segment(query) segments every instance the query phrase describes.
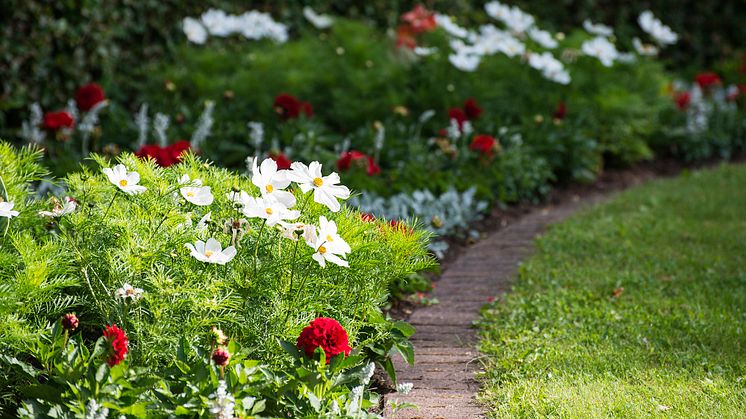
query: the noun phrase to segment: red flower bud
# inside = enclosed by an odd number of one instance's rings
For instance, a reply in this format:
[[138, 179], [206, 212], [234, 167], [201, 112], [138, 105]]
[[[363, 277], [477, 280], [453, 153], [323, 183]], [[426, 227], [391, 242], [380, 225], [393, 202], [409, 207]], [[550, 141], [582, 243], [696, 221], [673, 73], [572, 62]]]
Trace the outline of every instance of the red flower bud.
[[219, 347], [214, 351], [212, 355], [212, 359], [216, 365], [223, 367], [227, 365], [231, 356], [229, 352], [224, 349]]
[[83, 86], [78, 89], [75, 94], [75, 100], [78, 108], [82, 111], [87, 112], [99, 103], [105, 100], [104, 90], [96, 83], [90, 83]]
[[77, 328], [79, 324], [79, 321], [75, 314], [71, 313], [68, 313], [63, 316], [61, 320], [62, 327], [66, 330], [71, 331]]

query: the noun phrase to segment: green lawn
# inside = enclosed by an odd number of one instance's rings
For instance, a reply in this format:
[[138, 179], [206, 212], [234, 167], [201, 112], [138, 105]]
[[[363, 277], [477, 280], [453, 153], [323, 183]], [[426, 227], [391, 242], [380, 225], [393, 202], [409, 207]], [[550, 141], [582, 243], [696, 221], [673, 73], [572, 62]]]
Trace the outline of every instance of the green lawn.
[[746, 417], [746, 193], [746, 167], [723, 166], [716, 169], [685, 174], [675, 179], [654, 182], [624, 193], [553, 228], [538, 240], [538, 253], [524, 264], [513, 292], [483, 311], [481, 351], [486, 355], [486, 373], [481, 398], [490, 408], [492, 416], [543, 417]]

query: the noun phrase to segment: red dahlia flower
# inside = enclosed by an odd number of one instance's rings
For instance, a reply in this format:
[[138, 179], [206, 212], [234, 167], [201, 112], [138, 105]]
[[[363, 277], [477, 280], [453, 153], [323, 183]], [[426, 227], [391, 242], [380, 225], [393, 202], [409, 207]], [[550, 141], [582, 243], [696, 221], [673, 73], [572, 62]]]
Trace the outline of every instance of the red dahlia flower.
[[75, 314], [71, 313], [67, 313], [69, 314], [66, 314], [62, 317], [61, 322], [62, 327], [66, 330], [71, 331], [77, 328], [79, 324], [79, 321]]
[[307, 326], [303, 329], [297, 340], [296, 346], [304, 352], [308, 357], [312, 357], [316, 348], [320, 347], [324, 350], [326, 357], [326, 361], [328, 364], [331, 358], [342, 353], [348, 356], [351, 351], [349, 344], [348, 336], [344, 328], [335, 319], [321, 317], [315, 319]]
[[497, 141], [494, 137], [487, 135], [476, 135], [469, 146], [471, 150], [476, 151], [484, 155], [491, 157], [497, 147]]
[[417, 34], [434, 30], [437, 26], [434, 13], [428, 10], [420, 4], [408, 12], [404, 13], [400, 18], [409, 25], [413, 33]]
[[275, 161], [279, 170], [287, 170], [291, 168], [292, 161], [288, 159], [284, 153], [269, 153], [269, 157]]
[[48, 112], [44, 114], [42, 123], [44, 128], [51, 131], [56, 131], [65, 128], [69, 129], [74, 126], [75, 122], [71, 114], [65, 111], [58, 111], [56, 112]]
[[565, 117], [567, 112], [567, 108], [565, 102], [561, 101], [557, 104], [557, 106], [553, 114], [553, 119], [558, 120], [563, 120]]
[[229, 352], [224, 349], [219, 347], [214, 351], [212, 355], [212, 359], [216, 365], [223, 367], [227, 365], [229, 360], [231, 356]]
[[191, 148], [190, 142], [183, 140], [181, 140], [165, 147], [162, 147], [158, 145], [144, 145], [134, 154], [140, 158], [152, 158], [160, 167], [167, 167], [181, 162], [183, 153]]
[[124, 331], [115, 325], [108, 326], [107, 324], [103, 334], [107, 341], [111, 345], [107, 361], [108, 365], [112, 367], [120, 363], [128, 352], [128, 339]]
[[93, 108], [97, 104], [105, 100], [105, 95], [101, 86], [96, 83], [90, 83], [83, 86], [78, 89], [75, 94], [75, 100], [78, 108], [83, 111], [86, 112]]
[[291, 95], [284, 93], [276, 96], [273, 106], [275, 112], [279, 115], [281, 119], [285, 120], [298, 118], [303, 113], [308, 118], [312, 117], [313, 111], [311, 104], [307, 102], [303, 102]]
[[683, 111], [687, 108], [691, 100], [691, 94], [687, 91], [682, 92], [676, 92], [674, 95], [674, 100], [679, 110]]
[[477, 103], [474, 98], [470, 98], [465, 101], [463, 109], [466, 116], [470, 120], [475, 120], [479, 118], [483, 110]]
[[703, 89], [707, 89], [715, 85], [720, 85], [721, 81], [719, 77], [716, 73], [710, 72], [704, 72], [699, 74], [695, 78], [695, 82]]

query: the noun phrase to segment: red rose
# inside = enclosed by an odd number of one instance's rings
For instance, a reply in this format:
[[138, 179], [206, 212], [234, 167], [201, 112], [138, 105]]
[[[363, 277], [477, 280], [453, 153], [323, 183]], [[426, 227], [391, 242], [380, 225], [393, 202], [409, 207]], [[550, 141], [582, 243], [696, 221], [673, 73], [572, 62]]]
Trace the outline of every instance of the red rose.
[[231, 356], [229, 352], [222, 348], [217, 348], [212, 355], [212, 359], [216, 365], [223, 367], [227, 365], [229, 360]]
[[464, 112], [466, 116], [469, 120], [475, 120], [479, 118], [483, 110], [477, 103], [474, 98], [470, 98], [465, 101], [464, 106]]
[[109, 355], [107, 359], [108, 366], [112, 367], [120, 363], [128, 352], [128, 339], [124, 331], [115, 325], [108, 326], [107, 324], [103, 334], [107, 341], [111, 346], [109, 350]]
[[396, 47], [398, 48], [405, 47], [410, 49], [414, 49], [417, 46], [415, 37], [410, 26], [406, 25], [402, 25], [397, 28], [396, 39]]
[[71, 128], [74, 126], [75, 122], [71, 114], [65, 111], [58, 111], [56, 112], [48, 112], [44, 114], [43, 119], [43, 127], [48, 130], [54, 131], [65, 128]]
[[420, 4], [410, 11], [402, 15], [401, 19], [409, 25], [415, 34], [434, 30], [437, 26], [435, 15]]
[[87, 112], [99, 103], [105, 100], [104, 90], [96, 83], [90, 83], [83, 86], [78, 89], [75, 94], [75, 100], [78, 108], [82, 111]]
[[557, 106], [553, 114], [553, 118], [556, 120], [563, 120], [565, 117], [567, 112], [567, 108], [565, 102], [561, 101], [557, 104]]
[[695, 81], [702, 89], [706, 89], [714, 85], [717, 85], [721, 83], [719, 76], [715, 73], [711, 72], [704, 72], [699, 74], [695, 77]]
[[460, 129], [462, 128], [464, 123], [468, 120], [467, 119], [466, 115], [462, 109], [458, 108], [451, 108], [448, 112], [449, 121], [452, 120], [456, 120]]
[[290, 169], [292, 162], [292, 161], [287, 158], [284, 153], [270, 153], [269, 156], [271, 158], [276, 162], [278, 169], [279, 170], [285, 170]]
[[674, 100], [679, 110], [685, 110], [688, 106], [691, 100], [691, 96], [689, 92], [687, 91], [683, 91], [685, 92], [676, 92], [674, 95]]
[[497, 140], [493, 137], [488, 135], [476, 135], [473, 139], [469, 147], [472, 150], [488, 156], [492, 156], [494, 151], [497, 144]]
[[331, 358], [343, 353], [348, 356], [351, 351], [347, 333], [341, 325], [334, 319], [321, 317], [315, 319], [307, 326], [303, 329], [297, 340], [296, 346], [305, 353], [308, 357], [312, 357], [316, 348], [321, 347], [324, 351], [326, 355], [326, 361], [328, 364]]

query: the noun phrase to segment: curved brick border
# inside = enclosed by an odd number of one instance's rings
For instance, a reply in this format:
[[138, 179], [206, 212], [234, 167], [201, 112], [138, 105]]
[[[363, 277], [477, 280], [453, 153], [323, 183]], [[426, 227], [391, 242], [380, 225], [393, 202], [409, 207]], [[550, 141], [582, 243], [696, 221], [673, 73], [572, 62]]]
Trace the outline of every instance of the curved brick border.
[[510, 282], [517, 273], [518, 266], [532, 251], [533, 241], [548, 225], [562, 220], [583, 206], [600, 201], [606, 194], [595, 193], [581, 199], [576, 196], [569, 202], [537, 209], [504, 228], [493, 233], [461, 254], [446, 270], [438, 281], [433, 294], [441, 303], [416, 309], [408, 321], [418, 330], [412, 338], [416, 356], [415, 366], [411, 367], [398, 358], [397, 371], [400, 382], [412, 382], [415, 388], [407, 395], [391, 394], [386, 396], [386, 406], [392, 401], [413, 403], [419, 407], [400, 410], [395, 416], [387, 408], [386, 417], [394, 418], [475, 418], [483, 416], [484, 410], [473, 399], [480, 388], [473, 374], [480, 369], [479, 354], [475, 348], [476, 338], [472, 323], [479, 318], [479, 309], [492, 297], [508, 291]]

